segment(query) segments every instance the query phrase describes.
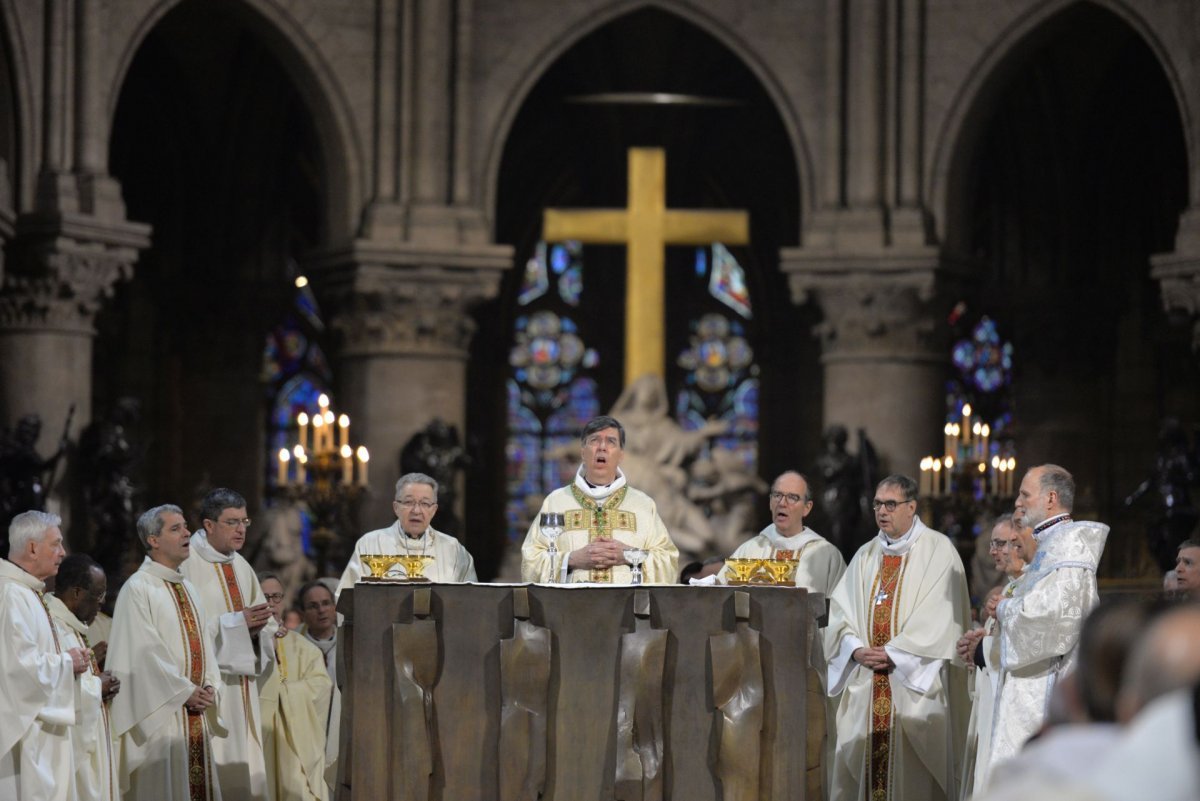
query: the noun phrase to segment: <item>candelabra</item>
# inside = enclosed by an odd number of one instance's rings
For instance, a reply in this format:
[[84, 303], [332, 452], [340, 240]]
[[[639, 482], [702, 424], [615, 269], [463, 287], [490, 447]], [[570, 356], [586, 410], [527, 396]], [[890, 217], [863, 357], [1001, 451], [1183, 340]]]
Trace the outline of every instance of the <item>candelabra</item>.
[[944, 427], [944, 447], [942, 456], [930, 455], [921, 459], [919, 491], [923, 498], [940, 498], [962, 494], [979, 501], [1001, 501], [1013, 495], [1016, 460], [1011, 442], [1002, 443], [992, 440], [992, 426], [976, 418], [970, 403], [962, 405], [960, 421], [946, 423]]
[[346, 414], [338, 415], [331, 409], [328, 395], [320, 394], [318, 401], [318, 410], [310, 417], [306, 411], [297, 415], [298, 435], [296, 444], [290, 449], [282, 447], [278, 454], [276, 492], [294, 502], [303, 502], [313, 517], [312, 542], [316, 555], [318, 575], [326, 575], [331, 552], [339, 540], [339, 534], [352, 528], [356, 509], [367, 486], [369, 453], [365, 446], [352, 448], [350, 444], [350, 419]]

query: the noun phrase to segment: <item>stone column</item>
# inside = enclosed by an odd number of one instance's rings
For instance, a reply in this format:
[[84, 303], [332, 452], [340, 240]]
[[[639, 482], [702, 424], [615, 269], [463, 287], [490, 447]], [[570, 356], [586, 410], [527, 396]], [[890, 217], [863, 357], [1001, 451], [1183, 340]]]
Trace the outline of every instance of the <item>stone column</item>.
[[38, 451], [46, 455], [55, 451], [70, 409], [75, 408], [71, 434], [76, 437], [91, 419], [93, 320], [104, 298], [110, 295], [116, 282], [130, 277], [139, 251], [149, 246], [149, 226], [135, 223], [101, 224], [83, 214], [33, 214], [19, 219], [0, 289], [0, 422], [10, 425], [26, 414], [38, 414], [44, 422]]
[[1200, 359], [1200, 207], [1191, 207], [1182, 214], [1174, 252], [1156, 255], [1151, 258], [1152, 269], [1151, 274], [1160, 284], [1165, 311], [1182, 311], [1189, 315], [1193, 324], [1192, 346], [1195, 353]]
[[942, 434], [947, 356], [945, 326], [941, 324], [941, 304], [937, 304], [936, 256], [930, 252], [858, 258], [822, 256], [797, 249], [783, 250], [781, 268], [788, 274], [794, 302], [803, 303], [813, 298], [826, 317], [814, 330], [822, 341], [824, 378], [824, 426], [840, 423], [851, 432], [863, 427], [879, 453], [883, 470], [917, 476], [920, 458], [937, 450]]
[[370, 491], [362, 509], [361, 524], [369, 528], [388, 523], [394, 483], [399, 476], [399, 453], [404, 444], [435, 417], [453, 425], [465, 436], [466, 408], [466, 358], [475, 327], [469, 312], [473, 306], [496, 295], [502, 271], [513, 264], [510, 246], [463, 246], [453, 250], [433, 251], [408, 244], [381, 245], [360, 241], [347, 248], [322, 255], [310, 265], [315, 288], [332, 312], [332, 326], [339, 336], [337, 404], [350, 415], [356, 438], [371, 450]]

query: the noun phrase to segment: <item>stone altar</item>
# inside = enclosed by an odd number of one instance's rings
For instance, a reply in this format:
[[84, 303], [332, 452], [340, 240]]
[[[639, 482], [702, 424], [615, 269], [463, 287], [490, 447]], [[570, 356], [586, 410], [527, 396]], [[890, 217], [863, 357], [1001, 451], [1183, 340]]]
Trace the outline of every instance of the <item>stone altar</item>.
[[345, 623], [339, 635], [338, 673], [343, 695], [337, 799], [409, 799], [598, 801], [602, 799], [823, 799], [824, 706], [812, 645], [825, 613], [824, 597], [803, 589], [782, 587], [560, 587], [541, 585], [464, 585], [361, 583], [338, 599]]

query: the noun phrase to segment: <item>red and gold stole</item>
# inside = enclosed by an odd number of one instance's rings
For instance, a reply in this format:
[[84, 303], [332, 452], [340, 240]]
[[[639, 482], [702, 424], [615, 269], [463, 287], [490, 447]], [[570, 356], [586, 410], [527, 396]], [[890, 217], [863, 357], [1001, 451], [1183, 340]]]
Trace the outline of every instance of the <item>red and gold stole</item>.
[[[212, 776], [203, 713], [186, 710], [186, 721], [188, 744], [188, 771], [189, 801], [208, 801], [211, 797]], [[173, 593], [183, 633], [184, 648], [188, 661], [188, 678], [196, 686], [203, 687], [205, 674], [204, 653], [202, 634], [192, 602], [183, 584], [164, 580]]]
[[[890, 758], [891, 749], [893, 701], [889, 673], [885, 671], [875, 671], [872, 678], [870, 736], [868, 754], [868, 801], [887, 801], [892, 765]], [[884, 554], [881, 566], [874, 580], [868, 601], [871, 616], [870, 647], [882, 647], [892, 639], [903, 568], [903, 556]]]
[[[601, 505], [572, 485], [571, 489], [575, 500], [583, 506], [583, 510], [573, 510], [566, 513], [566, 529], [570, 530], [587, 527], [588, 531], [588, 543], [602, 536], [611, 537], [614, 529], [619, 528], [625, 530], [636, 531], [636, 516], [632, 513], [617, 509], [625, 498], [627, 487], [623, 487], [616, 491]], [[599, 583], [612, 583], [611, 568], [591, 569], [591, 581]]]
[[[214, 569], [218, 572], [225, 598], [227, 611], [235, 612], [241, 612], [245, 607], [241, 591], [236, 576], [232, 562], [213, 563]], [[240, 681], [243, 698], [243, 708], [249, 713], [250, 707], [250, 678], [246, 676], [241, 676]]]

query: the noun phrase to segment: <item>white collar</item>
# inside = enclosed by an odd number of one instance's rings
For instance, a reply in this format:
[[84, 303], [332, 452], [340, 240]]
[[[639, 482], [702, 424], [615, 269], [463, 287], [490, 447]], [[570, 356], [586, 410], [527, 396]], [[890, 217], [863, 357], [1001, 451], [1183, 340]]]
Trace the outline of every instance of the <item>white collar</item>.
[[139, 569], [155, 577], [174, 583], [182, 583], [184, 579], [183, 575], [176, 569], [172, 569], [164, 565], [153, 560], [148, 555], [143, 562]]
[[621, 468], [617, 467], [617, 477], [609, 484], [602, 487], [594, 487], [589, 484], [584, 477], [584, 468], [582, 463], [577, 472], [574, 483], [575, 487], [593, 500], [600, 501], [608, 497], [626, 485], [626, 478]]
[[60, 620], [75, 632], [86, 636], [88, 630], [88, 626], [82, 623], [63, 601], [51, 593], [44, 596], [46, 600], [48, 609], [53, 617]]
[[45, 588], [45, 583], [37, 578], [20, 566], [15, 563], [5, 559], [0, 558], [0, 578], [5, 578], [13, 580], [26, 586], [38, 593], [44, 592]]
[[191, 547], [200, 557], [209, 562], [225, 564], [235, 562], [236, 550], [227, 555], [218, 551], [209, 543], [206, 531], [202, 529], [195, 532], [191, 538]]
[[919, 517], [914, 515], [913, 523], [909, 530], [899, 538], [894, 540], [890, 539], [882, 530], [878, 531], [877, 536], [886, 555], [903, 555], [908, 552], [927, 527], [923, 524]]
[[802, 548], [810, 542], [821, 538], [814, 531], [806, 526], [797, 534], [790, 536], [785, 536], [779, 533], [777, 527], [772, 523], [761, 532], [775, 548], [796, 549]]

